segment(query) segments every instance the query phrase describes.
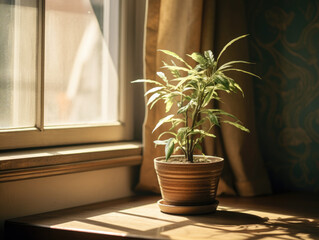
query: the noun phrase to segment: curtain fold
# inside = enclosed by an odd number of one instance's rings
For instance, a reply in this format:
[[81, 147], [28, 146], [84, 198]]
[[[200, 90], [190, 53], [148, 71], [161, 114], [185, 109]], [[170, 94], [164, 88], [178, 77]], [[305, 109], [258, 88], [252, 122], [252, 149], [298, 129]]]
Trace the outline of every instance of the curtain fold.
[[[210, 49], [216, 54], [220, 52], [221, 48], [232, 39], [246, 33], [245, 12], [243, 1], [191, 0], [149, 0], [148, 5], [146, 21], [145, 52], [145, 79], [156, 79], [156, 71], [161, 71], [162, 61], [170, 61], [157, 49], [164, 49], [173, 51], [183, 57], [192, 52], [200, 52]], [[222, 94], [223, 103], [213, 103], [218, 107], [237, 116], [251, 132], [250, 135], [229, 125], [221, 125], [221, 129], [216, 129], [217, 139], [205, 139], [204, 146], [204, 154], [222, 156], [225, 160], [225, 167], [219, 187], [219, 193], [236, 194], [243, 196], [250, 196], [271, 193], [270, 183], [259, 150], [255, 128], [252, 80], [244, 74], [232, 73], [232, 77], [240, 84], [245, 93], [245, 99], [239, 94], [234, 95]], [[160, 192], [153, 164], [153, 158], [164, 155], [164, 150], [162, 146], [155, 147], [153, 142], [162, 131], [166, 130], [167, 126], [163, 125], [156, 132], [151, 132], [159, 120], [166, 115], [164, 105], [156, 104], [151, 110], [147, 109], [144, 125], [143, 139], [144, 145], [143, 162], [141, 167], [139, 183], [137, 189], [147, 191]], [[225, 52], [222, 60], [249, 60], [247, 41], [242, 40]], [[153, 85], [145, 84], [146, 92]]]

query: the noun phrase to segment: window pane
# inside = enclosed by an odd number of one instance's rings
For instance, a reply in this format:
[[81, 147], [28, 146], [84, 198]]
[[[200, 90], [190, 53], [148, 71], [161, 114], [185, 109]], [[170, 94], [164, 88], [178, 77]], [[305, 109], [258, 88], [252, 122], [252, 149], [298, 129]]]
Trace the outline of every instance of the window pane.
[[45, 119], [45, 126], [77, 124], [106, 123], [115, 122], [118, 118], [118, 61], [119, 11], [118, 0], [46, 0], [45, 44], [45, 109], [44, 113]]
[[4, 0], [0, 0], [0, 90], [0, 129], [12, 128], [29, 127], [35, 126], [36, 107], [36, 78], [37, 72], [36, 68], [37, 42], [37, 0], [20, 1], [18, 0], [12, 1]]

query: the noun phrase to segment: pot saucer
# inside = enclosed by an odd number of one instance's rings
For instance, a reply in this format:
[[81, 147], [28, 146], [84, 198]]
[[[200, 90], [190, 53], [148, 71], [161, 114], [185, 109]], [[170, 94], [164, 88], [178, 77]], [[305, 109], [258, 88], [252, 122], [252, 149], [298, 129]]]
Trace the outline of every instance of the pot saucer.
[[167, 204], [163, 199], [162, 199], [157, 202], [157, 203], [161, 211], [165, 213], [181, 215], [190, 215], [203, 214], [215, 212], [219, 202], [216, 199], [213, 203], [205, 205], [193, 206], [180, 206]]

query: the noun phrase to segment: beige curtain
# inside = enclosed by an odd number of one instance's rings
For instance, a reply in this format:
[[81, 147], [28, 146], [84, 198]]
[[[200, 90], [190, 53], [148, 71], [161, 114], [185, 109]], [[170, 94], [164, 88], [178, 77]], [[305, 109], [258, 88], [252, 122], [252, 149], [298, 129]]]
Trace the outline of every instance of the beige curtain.
[[[183, 57], [187, 54], [211, 49], [216, 55], [227, 42], [236, 37], [247, 33], [245, 20], [244, 3], [238, 0], [229, 0], [225, 1], [211, 0], [148, 0], [145, 46], [145, 79], [156, 79], [156, 71], [160, 71], [165, 56], [156, 50], [165, 49], [173, 51]], [[222, 94], [224, 103], [217, 106], [238, 117], [252, 133], [248, 134], [228, 125], [222, 125], [220, 129], [216, 130], [217, 139], [207, 139], [204, 144], [204, 152], [208, 155], [217, 155], [225, 158], [225, 167], [219, 187], [219, 193], [236, 194], [243, 196], [250, 196], [262, 194], [267, 194], [271, 192], [270, 183], [261, 158], [255, 132], [252, 79], [241, 74], [232, 75], [242, 87], [245, 93], [245, 99], [240, 94], [234, 95]], [[166, 126], [162, 125], [160, 129], [152, 134], [152, 130], [160, 118], [165, 117], [165, 109], [163, 105], [157, 103], [151, 110], [147, 109], [144, 127], [144, 153], [139, 182], [137, 189], [148, 191], [159, 192], [159, 187], [153, 165], [153, 158], [164, 154], [164, 148], [159, 146], [155, 148], [153, 141], [157, 139], [158, 134], [164, 130]], [[222, 60], [248, 60], [248, 44], [243, 40], [229, 50]], [[146, 85], [146, 91], [153, 86]]]

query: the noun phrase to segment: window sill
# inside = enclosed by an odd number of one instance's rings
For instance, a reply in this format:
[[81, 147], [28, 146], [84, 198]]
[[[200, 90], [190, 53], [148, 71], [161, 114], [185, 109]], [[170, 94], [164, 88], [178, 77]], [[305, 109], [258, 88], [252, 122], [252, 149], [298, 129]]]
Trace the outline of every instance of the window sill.
[[36, 215], [7, 220], [5, 226], [6, 237], [11, 240], [18, 239], [125, 239], [139, 239], [143, 240], [150, 239], [192, 239], [219, 239], [223, 240], [230, 239], [319, 239], [319, 217], [318, 195], [289, 193], [285, 194], [249, 198], [229, 197], [219, 197], [220, 204], [215, 214], [193, 215], [171, 215], [160, 212], [156, 202], [161, 197], [157, 196], [146, 196], [121, 199]]
[[49, 176], [87, 171], [124, 166], [130, 166], [139, 165], [142, 160], [142, 144], [135, 142], [121, 142], [117, 143], [93, 144], [88, 145], [60, 147], [30, 150], [9, 151], [0, 153], [0, 182], [14, 181]]

